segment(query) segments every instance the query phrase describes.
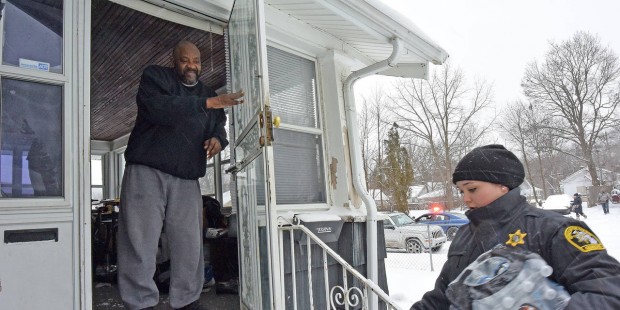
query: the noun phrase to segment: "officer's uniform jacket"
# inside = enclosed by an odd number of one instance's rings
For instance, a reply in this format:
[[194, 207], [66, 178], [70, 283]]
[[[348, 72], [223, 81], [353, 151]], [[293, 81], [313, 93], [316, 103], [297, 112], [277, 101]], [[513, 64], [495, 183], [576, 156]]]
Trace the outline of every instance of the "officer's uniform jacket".
[[571, 296], [571, 300], [565, 309], [620, 309], [620, 263], [609, 255], [598, 238], [585, 223], [561, 215], [555, 212], [544, 210], [529, 206], [517, 187], [487, 206], [467, 211], [466, 215], [470, 219], [470, 223], [461, 227], [457, 233], [449, 249], [448, 258], [436, 282], [434, 290], [427, 292], [420, 301], [414, 304], [410, 309], [448, 309], [450, 305], [445, 293], [447, 286], [471, 263], [480, 255], [499, 244], [531, 251], [537, 253], [554, 269], [549, 279], [562, 285]]

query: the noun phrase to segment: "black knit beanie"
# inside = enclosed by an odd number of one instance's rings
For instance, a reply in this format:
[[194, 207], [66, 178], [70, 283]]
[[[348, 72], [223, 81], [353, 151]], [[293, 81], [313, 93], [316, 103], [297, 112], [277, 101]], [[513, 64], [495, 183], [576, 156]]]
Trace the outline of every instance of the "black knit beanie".
[[479, 147], [474, 149], [462, 158], [457, 165], [453, 174], [453, 183], [463, 180], [471, 180], [482, 181], [504, 185], [511, 189], [518, 187], [523, 182], [525, 174], [524, 168], [519, 159], [502, 145], [495, 144]]

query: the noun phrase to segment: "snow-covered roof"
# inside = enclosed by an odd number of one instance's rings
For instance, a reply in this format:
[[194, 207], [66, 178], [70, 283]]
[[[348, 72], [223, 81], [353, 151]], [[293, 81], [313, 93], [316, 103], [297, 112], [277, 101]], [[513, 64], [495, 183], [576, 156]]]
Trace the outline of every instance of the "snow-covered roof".
[[425, 187], [422, 185], [415, 185], [413, 186], [409, 186], [409, 197], [416, 198], [423, 191]]
[[445, 193], [444, 188], [429, 192], [425, 194], [418, 196], [419, 199], [426, 199], [440, 197], [444, 197], [445, 195]]
[[[389, 201], [389, 196], [384, 192], [383, 192], [379, 189], [368, 189], [369, 194], [373, 197], [374, 200], [378, 200], [382, 199], [385, 201]], [[382, 197], [381, 195], [382, 193]]]
[[[582, 177], [586, 179], [591, 181], [591, 176], [588, 170], [587, 171], [587, 167], [583, 167], [560, 181], [559, 183], [561, 184], [565, 184], [579, 177]], [[620, 175], [612, 171], [606, 169], [598, 168], [597, 167], [597, 172], [601, 171], [603, 176], [599, 175], [599, 178], [601, 178], [605, 181], [608, 181], [613, 179], [619, 179]], [[615, 173], [616, 177], [612, 178]]]
[[585, 167], [576, 171], [558, 182], [561, 184], [564, 184], [569, 182], [580, 176], [585, 177], [590, 180], [591, 180], [590, 176], [588, 173], [584, 173], [587, 171]]

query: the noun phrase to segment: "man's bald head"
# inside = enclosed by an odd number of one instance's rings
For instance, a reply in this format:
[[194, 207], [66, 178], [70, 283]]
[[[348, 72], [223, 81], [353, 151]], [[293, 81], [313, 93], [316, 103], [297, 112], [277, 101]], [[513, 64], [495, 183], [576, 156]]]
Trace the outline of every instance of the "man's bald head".
[[192, 50], [200, 56], [200, 52], [196, 45], [189, 41], [184, 40], [177, 43], [173, 50], [173, 54], [172, 55], [173, 59], [177, 59], [182, 51], [186, 50], [187, 49]]
[[180, 80], [187, 85], [195, 85], [201, 72], [201, 66], [200, 51], [192, 42], [186, 41], [180, 41], [173, 50], [172, 59], [176, 73], [178, 74]]

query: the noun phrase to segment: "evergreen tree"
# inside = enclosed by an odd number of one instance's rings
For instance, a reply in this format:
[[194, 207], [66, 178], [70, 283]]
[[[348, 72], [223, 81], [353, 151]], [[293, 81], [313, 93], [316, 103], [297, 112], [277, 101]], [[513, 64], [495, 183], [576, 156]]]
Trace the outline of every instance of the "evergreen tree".
[[414, 181], [413, 170], [411, 163], [411, 159], [406, 148], [401, 146], [398, 130], [398, 125], [394, 123], [388, 133], [388, 140], [385, 141], [386, 147], [386, 159], [384, 162], [384, 167], [386, 178], [386, 191], [391, 197], [390, 201], [394, 210], [406, 213], [408, 210], [407, 199], [409, 187]]

